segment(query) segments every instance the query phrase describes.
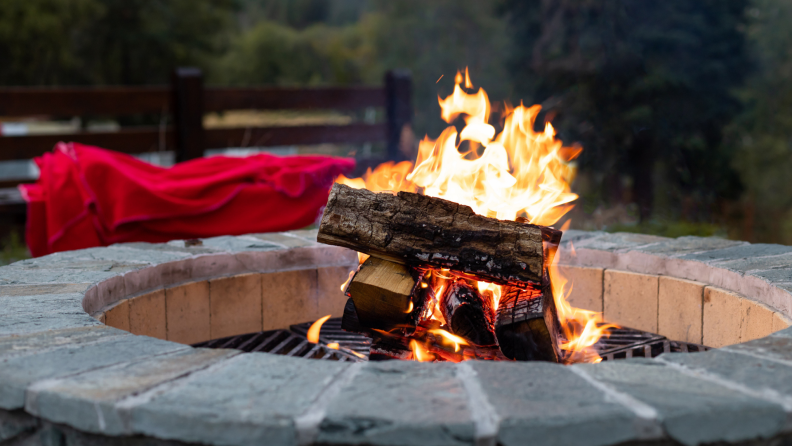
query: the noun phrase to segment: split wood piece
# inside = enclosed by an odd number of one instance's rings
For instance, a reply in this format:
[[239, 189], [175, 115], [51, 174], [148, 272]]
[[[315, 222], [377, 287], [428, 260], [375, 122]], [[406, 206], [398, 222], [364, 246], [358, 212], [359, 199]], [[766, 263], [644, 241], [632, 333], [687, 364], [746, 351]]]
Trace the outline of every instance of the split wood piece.
[[388, 330], [398, 327], [406, 327], [415, 326], [411, 314], [415, 306], [412, 302], [412, 296], [418, 283], [407, 266], [370, 256], [360, 267], [347, 288], [347, 293], [353, 301], [360, 326], [370, 329], [379, 329]]
[[394, 262], [412, 265], [451, 269], [478, 279], [499, 284], [522, 286], [529, 282], [540, 283], [547, 261], [543, 243], [557, 246], [562, 231], [515, 221], [503, 221], [478, 215], [469, 207], [442, 199], [404, 192], [393, 195], [389, 193], [376, 193], [363, 189], [356, 189], [336, 183], [332, 188], [320, 225], [317, 240], [322, 243], [346, 247]]
[[353, 299], [349, 298], [345, 305], [342, 319], [341, 328], [345, 331], [364, 334], [368, 334], [368, 330], [361, 326], [357, 313]]
[[477, 346], [492, 346], [497, 344], [494, 328], [495, 315], [492, 307], [491, 296], [482, 296], [478, 291], [475, 285], [463, 279], [454, 281], [441, 299], [440, 307], [447, 325], [452, 333], [463, 338]]
[[521, 289], [514, 287], [505, 287], [499, 305], [496, 332], [501, 351], [509, 358], [521, 361], [529, 361], [536, 360], [556, 362], [561, 362], [563, 357], [559, 342], [560, 334], [560, 325], [550, 287], [546, 286], [542, 289], [535, 288]]

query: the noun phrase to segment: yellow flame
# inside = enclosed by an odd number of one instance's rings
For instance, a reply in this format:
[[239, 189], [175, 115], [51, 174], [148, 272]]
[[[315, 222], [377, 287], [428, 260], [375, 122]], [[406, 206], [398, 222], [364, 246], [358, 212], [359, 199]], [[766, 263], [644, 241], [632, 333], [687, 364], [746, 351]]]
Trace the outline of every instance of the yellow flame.
[[345, 292], [348, 285], [352, 280], [356, 272], [356, 270], [353, 270], [349, 272], [349, 274], [348, 279], [341, 285], [340, 290], [343, 292]]
[[425, 362], [434, 360], [434, 356], [424, 349], [415, 339], [410, 341], [410, 347], [413, 353], [413, 358], [417, 361], [421, 362]]
[[338, 350], [340, 345], [338, 344], [340, 343], [328, 343], [326, 346], [331, 349], [333, 349]]
[[554, 300], [561, 325], [565, 338], [569, 341], [562, 343], [561, 348], [568, 353], [567, 362], [600, 362], [601, 358], [594, 347], [598, 340], [610, 329], [618, 325], [602, 323], [601, 313], [572, 307], [568, 302], [568, 298], [572, 290], [572, 285], [560, 272], [558, 266], [559, 256], [556, 256], [548, 269]]
[[314, 343], [318, 343], [319, 339], [320, 331], [322, 326], [331, 316], [330, 314], [319, 319], [312, 324], [308, 330], [307, 334], [307, 338], [309, 342]]
[[411, 162], [407, 161], [396, 163], [390, 161], [381, 164], [373, 170], [369, 167], [362, 178], [357, 178], [351, 179], [341, 174], [336, 180], [336, 182], [347, 185], [354, 188], [365, 188], [374, 192], [378, 192], [389, 191], [394, 192], [403, 191], [416, 192], [415, 185], [406, 180], [406, 176], [411, 171], [413, 166]]
[[[503, 127], [499, 134], [490, 121], [491, 106], [486, 92], [480, 88], [474, 91], [467, 68], [464, 74], [457, 71], [453, 93], [445, 98], [438, 98], [442, 119], [450, 124], [461, 117], [466, 125], [458, 132], [455, 126], [448, 126], [435, 141], [426, 136], [420, 143], [415, 163], [384, 163], [373, 170], [369, 169], [362, 178], [350, 179], [342, 176], [338, 181], [351, 186], [376, 191], [397, 191], [419, 192], [470, 206], [477, 214], [504, 220], [514, 220], [523, 216], [529, 223], [547, 226], [553, 225], [573, 207], [572, 203], [578, 196], [571, 192], [570, 184], [577, 173], [573, 160], [583, 151], [579, 146], [564, 147], [551, 124], [546, 122], [542, 131], [534, 131], [541, 105], [505, 107]], [[570, 288], [554, 265], [551, 270], [554, 297], [568, 342], [562, 347], [574, 355], [592, 353], [594, 344], [604, 331], [599, 314], [571, 307], [566, 301]], [[480, 281], [478, 285], [480, 293], [492, 292], [493, 307], [497, 309], [502, 291], [500, 286]], [[437, 290], [438, 302], [428, 310], [430, 318], [444, 322], [438, 303], [443, 291], [442, 287]], [[568, 228], [568, 220], [562, 229]]]
[[431, 332], [430, 333], [438, 335], [454, 345], [455, 352], [458, 352], [460, 348], [459, 345], [469, 345], [465, 339], [450, 333], [442, 329], [432, 329], [427, 331]]
[[412, 299], [409, 303], [407, 310], [406, 309], [405, 313], [410, 313], [412, 312], [414, 308], [414, 303], [413, 305]]

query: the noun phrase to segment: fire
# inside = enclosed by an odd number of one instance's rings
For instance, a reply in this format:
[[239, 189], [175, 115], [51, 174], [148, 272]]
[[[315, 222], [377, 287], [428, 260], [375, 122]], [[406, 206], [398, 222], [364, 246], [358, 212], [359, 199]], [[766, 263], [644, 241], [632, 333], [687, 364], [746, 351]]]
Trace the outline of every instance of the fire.
[[[362, 178], [350, 179], [342, 176], [336, 181], [357, 188], [365, 188], [377, 192], [386, 191], [395, 192], [402, 191], [417, 192], [470, 206], [478, 214], [503, 220], [515, 220], [520, 216], [529, 223], [547, 226], [553, 225], [573, 207], [572, 203], [578, 196], [571, 191], [570, 184], [575, 177], [576, 167], [572, 161], [583, 151], [580, 146], [564, 147], [551, 124], [546, 122], [542, 131], [534, 131], [541, 105], [505, 107], [501, 132], [490, 122], [490, 102], [484, 89], [474, 90], [467, 68], [464, 73], [457, 72], [453, 93], [445, 98], [438, 98], [442, 119], [450, 124], [461, 118], [466, 123], [460, 132], [453, 125], [446, 128], [435, 141], [426, 136], [420, 143], [415, 165], [407, 161], [396, 164], [389, 162], [368, 170]], [[553, 281], [553, 294], [567, 341], [563, 346], [569, 355], [581, 360], [599, 360], [592, 347], [601, 336], [604, 328], [597, 325], [601, 320], [597, 313], [573, 308], [567, 302], [566, 281], [553, 265], [551, 276]], [[480, 281], [477, 286], [482, 294], [490, 293], [496, 310], [502, 293], [501, 286]], [[428, 309], [430, 318], [443, 322], [438, 301], [443, 291], [441, 287]], [[420, 345], [410, 343], [416, 358], [426, 357], [428, 353], [419, 353]]]
[[410, 347], [413, 353], [413, 357], [416, 361], [423, 362], [433, 361], [435, 357], [429, 352], [419, 343], [415, 340], [410, 340]]
[[306, 336], [308, 341], [312, 343], [319, 343], [319, 337], [321, 328], [324, 323], [329, 319], [330, 319], [331, 315], [327, 315], [319, 319], [312, 324], [309, 328]]
[[[572, 285], [560, 272], [558, 266], [559, 256], [556, 256], [548, 269], [551, 281], [552, 290], [563, 332], [567, 342], [562, 344], [562, 349], [568, 352], [567, 362], [600, 362], [602, 359], [593, 347], [609, 328], [618, 327], [613, 324], [604, 324], [600, 313], [572, 307], [567, 300], [572, 290]], [[574, 253], [574, 246], [571, 251]]]

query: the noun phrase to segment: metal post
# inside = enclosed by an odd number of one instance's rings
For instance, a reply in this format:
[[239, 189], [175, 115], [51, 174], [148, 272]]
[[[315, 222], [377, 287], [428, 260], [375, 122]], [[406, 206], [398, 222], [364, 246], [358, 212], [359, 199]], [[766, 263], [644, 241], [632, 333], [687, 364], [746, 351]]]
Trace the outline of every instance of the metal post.
[[202, 157], [205, 147], [203, 120], [203, 78], [201, 70], [197, 68], [178, 68], [173, 72], [172, 80], [174, 137], [176, 149], [176, 161], [179, 162]]
[[407, 158], [407, 154], [402, 152], [401, 147], [401, 139], [403, 131], [411, 126], [413, 112], [411, 99], [412, 93], [412, 80], [410, 70], [402, 69], [388, 71], [385, 76], [387, 130], [387, 157], [391, 160], [399, 161]]

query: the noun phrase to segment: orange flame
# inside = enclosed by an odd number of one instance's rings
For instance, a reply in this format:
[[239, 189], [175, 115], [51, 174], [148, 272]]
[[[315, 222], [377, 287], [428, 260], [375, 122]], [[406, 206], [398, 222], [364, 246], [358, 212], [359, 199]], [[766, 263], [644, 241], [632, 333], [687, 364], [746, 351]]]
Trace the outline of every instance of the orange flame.
[[432, 329], [428, 331], [433, 334], [441, 336], [441, 338], [450, 343], [454, 345], [454, 351], [458, 352], [460, 348], [459, 345], [469, 345], [467, 341], [460, 337], [450, 333], [445, 330], [439, 329]]
[[561, 348], [568, 353], [567, 362], [600, 362], [602, 359], [594, 347], [598, 340], [610, 329], [618, 325], [602, 323], [601, 313], [572, 307], [567, 300], [572, 290], [572, 285], [560, 272], [558, 266], [560, 256], [556, 255], [548, 269], [554, 299], [563, 332], [568, 342], [562, 343]]
[[[363, 178], [350, 179], [342, 176], [338, 182], [357, 188], [366, 188], [373, 191], [399, 191], [418, 192], [469, 206], [478, 214], [503, 220], [514, 220], [523, 216], [529, 223], [547, 226], [553, 225], [574, 206], [570, 203], [579, 197], [569, 187], [576, 174], [575, 160], [582, 150], [580, 146], [564, 147], [550, 123], [545, 124], [543, 131], [537, 132], [534, 127], [541, 105], [505, 107], [503, 129], [499, 134], [490, 122], [490, 103], [486, 92], [480, 88], [475, 91], [467, 70], [456, 73], [454, 92], [445, 98], [438, 98], [442, 119], [450, 124], [461, 117], [466, 125], [459, 133], [454, 126], [447, 127], [435, 141], [427, 137], [420, 141], [415, 166], [408, 162], [382, 164], [372, 171], [368, 169]], [[570, 289], [565, 289], [566, 281], [554, 264], [551, 268], [551, 279], [559, 317], [568, 341], [562, 347], [577, 360], [599, 357], [592, 347], [607, 326], [597, 326], [601, 321], [599, 314], [571, 307], [566, 300]], [[496, 310], [502, 293], [501, 286], [479, 281], [478, 287], [481, 294], [490, 293]], [[437, 301], [429, 309], [429, 318], [443, 322]], [[416, 358], [425, 357], [428, 353], [415, 353], [421, 345], [411, 343]], [[444, 290], [440, 287], [435, 294], [438, 301]]]
[[318, 343], [319, 339], [320, 331], [322, 326], [331, 316], [330, 314], [319, 319], [312, 324], [309, 328], [306, 336], [308, 341], [312, 343]]
[[433, 361], [435, 356], [430, 353], [414, 339], [410, 341], [410, 347], [413, 353], [413, 357], [416, 361], [423, 362]]

